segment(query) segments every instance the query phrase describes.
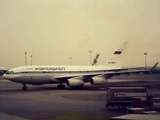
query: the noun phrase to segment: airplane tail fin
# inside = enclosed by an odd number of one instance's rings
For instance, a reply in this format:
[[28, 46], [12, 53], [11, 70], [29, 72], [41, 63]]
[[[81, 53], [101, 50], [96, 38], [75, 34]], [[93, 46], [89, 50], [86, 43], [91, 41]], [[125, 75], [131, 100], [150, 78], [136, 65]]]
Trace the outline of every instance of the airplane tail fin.
[[124, 41], [119, 48], [115, 50], [113, 54], [108, 58], [110, 59], [106, 59], [108, 60], [103, 64], [101, 65], [109, 66], [113, 66], [120, 67], [121, 58], [123, 57], [124, 52], [127, 45], [128, 41]]
[[153, 73], [158, 64], [158, 62], [149, 70], [150, 74], [152, 71]]

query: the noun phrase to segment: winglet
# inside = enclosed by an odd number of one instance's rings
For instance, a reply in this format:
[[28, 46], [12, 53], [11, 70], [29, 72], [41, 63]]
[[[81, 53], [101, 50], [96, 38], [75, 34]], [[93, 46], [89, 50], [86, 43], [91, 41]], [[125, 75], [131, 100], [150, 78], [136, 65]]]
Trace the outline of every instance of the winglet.
[[156, 67], [158, 64], [158, 62], [156, 62], [156, 63], [149, 71], [149, 72], [153, 72]]

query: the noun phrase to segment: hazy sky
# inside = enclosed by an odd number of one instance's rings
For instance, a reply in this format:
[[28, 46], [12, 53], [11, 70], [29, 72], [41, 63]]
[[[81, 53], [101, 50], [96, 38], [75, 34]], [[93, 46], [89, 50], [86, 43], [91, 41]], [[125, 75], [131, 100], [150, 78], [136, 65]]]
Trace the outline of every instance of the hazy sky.
[[116, 48], [124, 41], [129, 41], [122, 65], [125, 66], [144, 66], [144, 52], [148, 52], [147, 61], [147, 65], [153, 65], [156, 61], [160, 62], [160, 0], [0, 0], [0, 41], [1, 45], [0, 50], [0, 66], [10, 68], [25, 65], [25, 52], [27, 52], [27, 64], [30, 65], [30, 55], [33, 55], [33, 65], [70, 65], [70, 57], [72, 57], [72, 65], [89, 65], [90, 61], [90, 55], [88, 51], [92, 49], [92, 60], [98, 52], [100, 55], [98, 63], [99, 64], [103, 63]]

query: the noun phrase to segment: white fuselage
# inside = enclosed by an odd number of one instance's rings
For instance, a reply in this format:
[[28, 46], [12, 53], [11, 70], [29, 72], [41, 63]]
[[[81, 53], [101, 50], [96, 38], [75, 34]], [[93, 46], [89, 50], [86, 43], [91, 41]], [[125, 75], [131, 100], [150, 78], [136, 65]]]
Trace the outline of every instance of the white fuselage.
[[[98, 74], [97, 75], [103, 72], [109, 72], [113, 70], [111, 69], [120, 69], [119, 67], [103, 66], [22, 66], [24, 67], [19, 67], [11, 69], [5, 74], [4, 73], [3, 77], [11, 81], [20, 83], [25, 84], [41, 84], [58, 83], [66, 83], [66, 80], [73, 77], [79, 76], [83, 75], [82, 76], [90, 74], [90, 75], [94, 74]], [[88, 82], [87, 80], [84, 82]]]

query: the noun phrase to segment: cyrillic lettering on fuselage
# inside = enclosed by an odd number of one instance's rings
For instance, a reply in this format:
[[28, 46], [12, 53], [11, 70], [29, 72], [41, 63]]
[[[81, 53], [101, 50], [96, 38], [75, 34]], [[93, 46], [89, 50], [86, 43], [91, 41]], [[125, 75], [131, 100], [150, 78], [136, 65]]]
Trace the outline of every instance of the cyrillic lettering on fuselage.
[[36, 67], [35, 70], [41, 70], [44, 71], [42, 70], [55, 71], [61, 71], [65, 70], [65, 67]]

